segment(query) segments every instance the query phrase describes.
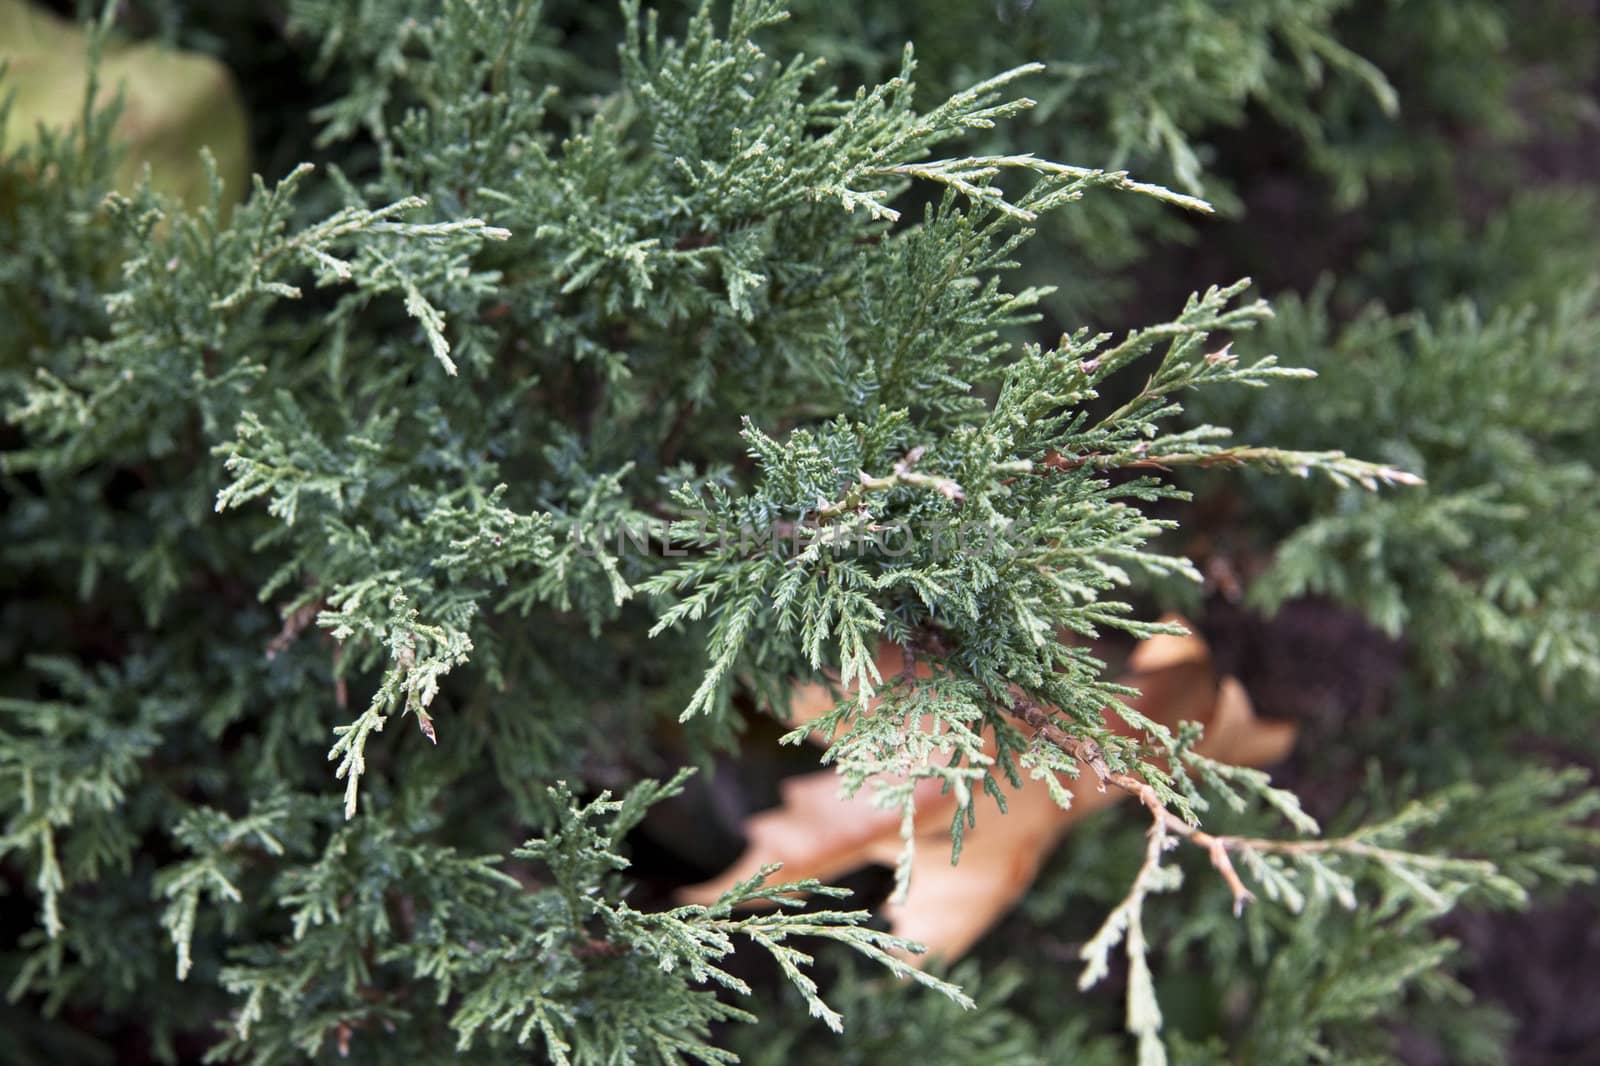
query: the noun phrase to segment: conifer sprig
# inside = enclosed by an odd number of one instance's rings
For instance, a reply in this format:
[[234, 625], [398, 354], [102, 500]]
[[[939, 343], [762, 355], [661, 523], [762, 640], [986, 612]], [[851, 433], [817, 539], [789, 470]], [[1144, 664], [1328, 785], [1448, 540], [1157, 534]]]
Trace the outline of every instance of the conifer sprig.
[[[774, 0], [607, 10], [560, 0], [294, 0], [281, 27], [248, 5], [108, 4], [87, 44], [92, 68], [121, 16], [238, 63], [269, 174], [233, 189], [197, 156], [203, 203], [182, 209], [157, 185], [119, 180], [118, 122], [92, 70], [75, 127], [30, 133], [0, 158], [0, 656], [0, 861], [38, 922], [9, 945], [0, 1043], [135, 1030], [158, 1052], [215, 1037], [212, 1058], [280, 1066], [319, 1056], [600, 1064], [733, 1060], [729, 1021], [784, 1015], [729, 953], [757, 949], [788, 979], [796, 1009], [893, 1056], [993, 1061], [1122, 1061], [1090, 999], [1060, 1028], [1057, 966], [977, 978], [980, 996], [913, 974], [940, 995], [904, 998], [821, 955], [818, 940], [853, 948], [873, 973], [905, 974], [910, 945], [877, 933], [857, 908], [795, 909], [791, 893], [836, 894], [822, 885], [751, 880], [710, 908], [670, 907], [628, 861], [677, 785], [624, 785], [731, 746], [747, 703], [781, 712], [798, 679], [825, 676], [842, 697], [820, 723], [843, 788], [875, 787], [911, 837], [926, 784], [954, 795], [954, 859], [981, 796], [1031, 778], [1065, 804], [1072, 774], [1127, 787], [1150, 820], [1143, 858], [1029, 897], [1031, 914], [1100, 891], [1111, 917], [1086, 963], [1099, 969], [1124, 940], [1138, 971], [1127, 1020], [1146, 1059], [1187, 1048], [1147, 995], [1161, 958], [1202, 945], [1209, 968], [1252, 993], [1229, 1035], [1266, 1063], [1372, 1051], [1402, 988], [1452, 991], [1428, 972], [1449, 950], [1429, 923], [1445, 904], [1519, 905], [1535, 886], [1582, 881], [1595, 795], [1573, 776], [1512, 774], [1509, 735], [1541, 715], [1580, 736], [1595, 691], [1593, 406], [1594, 293], [1565, 276], [1593, 250], [1547, 254], [1545, 235], [1583, 232], [1574, 212], [1522, 211], [1492, 243], [1453, 260], [1416, 278], [1516, 277], [1521, 296], [1335, 325], [1316, 301], [1270, 313], [1242, 284], [1210, 289], [1127, 335], [1036, 335], [1044, 303], [1063, 322], [1118, 288], [1109, 270], [1156, 227], [1202, 212], [1199, 135], [1255, 99], [1290, 123], [1344, 189], [1430, 162], [1437, 138], [1374, 155], [1323, 136], [1378, 118], [1387, 83], [1333, 37], [1339, 1], [1104, 5], [1069, 33], [966, 34], [991, 6], [938, 3], [919, 51], [850, 58]], [[1155, 633], [1127, 604], [1136, 583], [1198, 576], [1197, 558], [1159, 541], [1208, 467], [1251, 501], [1282, 545], [1257, 597], [1331, 592], [1408, 634], [1429, 678], [1454, 679], [1449, 759], [1414, 702], [1377, 749], [1432, 783], [1478, 769], [1484, 781], [1412, 807], [1409, 776], [1377, 777], [1367, 826], [1310, 840], [1316, 823], [1264, 775], [1199, 757], [1193, 728], [1164, 729], [1137, 715], [1078, 636]], [[1192, 906], [1156, 906], [1189, 841], [1225, 875], [1191, 880]], [[1425, 53], [1499, 61], [1498, 46], [1411, 32]], [[1001, 5], [1036, 29], [1082, 14], [1069, 5]], [[1093, 51], [1039, 72], [1031, 41]], [[871, 3], [828, 13], [895, 27], [899, 8]], [[1030, 958], [1062, 961], [1056, 928], [1034, 924]], [[1176, 175], [1179, 194], [1127, 176], [1154, 158]], [[1471, 0], [1465, 28], [1503, 25], [1499, 0]], [[1303, 396], [1272, 350], [1324, 371]], [[1282, 817], [1307, 839], [1278, 841], [1246, 819]], [[935, 674], [877, 666], [885, 641]], [[1292, 905], [1227, 912], [1248, 890]], [[1418, 0], [1398, 16], [1427, 22], [1442, 5]], [[1082, 828], [1117, 854], [1116, 825]], [[956, 25], [957, 60], [935, 37]], [[1325, 477], [1254, 479], [1254, 469]]]

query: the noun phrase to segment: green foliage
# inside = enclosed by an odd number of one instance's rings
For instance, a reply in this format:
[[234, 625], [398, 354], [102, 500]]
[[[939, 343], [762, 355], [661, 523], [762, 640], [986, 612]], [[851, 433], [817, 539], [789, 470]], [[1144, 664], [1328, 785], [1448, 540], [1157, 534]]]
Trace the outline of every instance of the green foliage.
[[[1334, 18], [1348, 2], [1284, 3], [1277, 0], [1256, 0], [1242, 4], [1143, 5], [1003, 3], [995, 13], [953, 4], [931, 11], [878, 3], [856, 4], [831, 33], [819, 39], [825, 52], [870, 69], [898, 39], [921, 38], [937, 79], [959, 81], [1021, 57], [1045, 63], [1049, 71], [1032, 124], [1060, 128], [1060, 149], [1075, 156], [1154, 165], [1189, 192], [1209, 192], [1203, 157], [1211, 152], [1195, 135], [1211, 126], [1239, 122], [1250, 102], [1271, 108], [1292, 126], [1318, 127], [1313, 92], [1326, 81], [1349, 82], [1388, 112], [1396, 107], [1395, 95], [1381, 71], [1342, 44], [1330, 31]], [[801, 4], [796, 11], [802, 18], [814, 5]], [[1005, 31], [992, 32], [996, 20]]]
[[[811, 958], [785, 942], [801, 935], [841, 940], [903, 973], [906, 969], [883, 950], [902, 946], [892, 937], [859, 928], [860, 912], [785, 913], [736, 920], [733, 906], [758, 899], [794, 905], [779, 893], [826, 890], [812, 882], [766, 887], [756, 878], [714, 905], [643, 914], [624, 903], [614, 875], [629, 865], [618, 851], [622, 837], [656, 801], [679, 790], [682, 775], [668, 784], [642, 783], [617, 802], [605, 795], [580, 806], [563, 783], [549, 790], [557, 816], [550, 834], [513, 850], [511, 858], [537, 864], [519, 878], [504, 872], [499, 857], [475, 857], [425, 841], [433, 819], [419, 802], [404, 822], [384, 815], [335, 830], [321, 854], [280, 873], [279, 901], [289, 921], [288, 935], [256, 945], [218, 975], [223, 986], [242, 999], [229, 1037], [212, 1054], [266, 1064], [320, 1053], [332, 1036], [343, 1057], [358, 1043], [364, 1058], [380, 1061], [409, 1046], [408, 1037], [442, 1021], [456, 1035], [455, 1050], [480, 1054], [534, 1044], [556, 1063], [727, 1061], [728, 1055], [707, 1042], [711, 1023], [750, 1016], [691, 986], [711, 983], [746, 994], [750, 989], [718, 965], [733, 949], [731, 935], [747, 937], [777, 957], [818, 1018], [840, 1025], [801, 969]], [[213, 865], [197, 859], [171, 875], [165, 891], [178, 896], [168, 912], [184, 970], [194, 913], [184, 895], [201, 867], [220, 878]], [[952, 986], [919, 975], [923, 982], [967, 1003]], [[237, 840], [248, 829], [242, 821], [225, 834]]]
[[[1413, 632], [1426, 683], [1534, 684], [1581, 716], [1600, 689], [1596, 569], [1575, 564], [1593, 538], [1592, 291], [1553, 266], [1497, 311], [1476, 287], [1493, 273], [1442, 230], [1418, 253], [1468, 301], [1417, 316], [1339, 318], [1331, 295], [1285, 300], [1278, 318], [1241, 283], [1210, 287], [1118, 336], [1084, 327], [1039, 337], [1046, 307], [1089, 306], [1108, 275], [1038, 277], [1041, 228], [1116, 259], [1161, 219], [1201, 217], [1209, 129], [1263, 106], [1324, 155], [1339, 107], [1392, 108], [1390, 83], [1335, 33], [1339, 4], [1001, 5], [1012, 34], [978, 33], [971, 5], [929, 25], [933, 69], [921, 87], [900, 6], [864, 4], [842, 38], [773, 0], [661, 12], [510, 0], [297, 0], [280, 42], [307, 113], [265, 118], [304, 161], [231, 190], [215, 174], [195, 210], [150, 183], [117, 195], [113, 108], [0, 157], [0, 771], [0, 863], [35, 917], [0, 963], [30, 1020], [16, 1057], [35, 1061], [79, 1023], [110, 1042], [120, 1018], [144, 1025], [157, 1055], [267, 1064], [319, 1059], [589, 1063], [834, 1059], [874, 1062], [923, 1042], [928, 1061], [1116, 1061], [1127, 1049], [1094, 1007], [1063, 1029], [1060, 978], [973, 965], [948, 982], [907, 968], [910, 946], [871, 927], [866, 909], [799, 909], [793, 895], [842, 896], [824, 885], [745, 882], [712, 906], [674, 906], [625, 875], [646, 814], [684, 786], [648, 780], [730, 748], [746, 711], [783, 713], [796, 679], [824, 677], [848, 690], [823, 722], [844, 789], [871, 787], [915, 829], [915, 782], [932, 777], [956, 794], [955, 859], [980, 791], [1092, 772], [1140, 794], [1157, 828], [1104, 850], [1097, 910], [1070, 952], [1092, 984], [1127, 950], [1127, 1019], [1144, 1062], [1375, 1054], [1396, 993], [1456, 994], [1426, 972], [1449, 953], [1430, 921], [1456, 904], [1521, 905], [1538, 886], [1580, 882], [1594, 795], [1572, 776], [1495, 774], [1422, 802], [1408, 780], [1324, 840], [1226, 839], [1267, 905], [1234, 922], [1220, 882], [1184, 889], [1164, 846], [1202, 818], [1253, 828], [1264, 811], [1309, 836], [1317, 823], [1266, 776], [1199, 757], [1195, 726], [1169, 731], [1138, 715], [1081, 638], [1151, 635], [1135, 594], [1200, 572], [1162, 542], [1190, 495], [1174, 469], [1242, 465], [1316, 479], [1243, 480], [1281, 546], [1258, 598], [1327, 590]], [[1200, 950], [1231, 966], [1259, 1006], [1233, 1034], [1163, 1024], [1165, 968]], [[190, 46], [225, 47], [224, 12], [169, 0], [131, 13]], [[724, 1023], [803, 1011], [845, 1037], [734, 1035]], [[878, 671], [884, 641], [939, 669], [936, 683]], [[1330, 373], [1316, 387], [1291, 383], [1269, 347]], [[1095, 880], [1041, 888], [1036, 917]], [[1116, 169], [1148, 160], [1176, 193]], [[1044, 714], [1052, 728], [1024, 734], [1013, 714]], [[755, 955], [777, 970], [771, 987], [747, 975]]]
[[761, 1032], [754, 1028], [740, 1032], [733, 1043], [743, 1062], [756, 1066], [776, 1066], [783, 1063], [838, 1063], [865, 1066], [901, 1058], [950, 1066], [977, 1066], [997, 1060], [1029, 1066], [1066, 1061], [1093, 1066], [1121, 1062], [1120, 1050], [1113, 1039], [1087, 1037], [1084, 1020], [1054, 1018], [1043, 1024], [1019, 1010], [1016, 1001], [1023, 1000], [1030, 981], [1014, 966], [999, 966], [986, 973], [971, 965], [962, 965], [948, 975], [976, 998], [976, 1010], [964, 1010], [949, 1000], [909, 996], [906, 990], [846, 968], [829, 990], [851, 1021], [846, 1031], [823, 1042], [805, 1040], [805, 1031], [798, 1025], [801, 1003], [798, 996], [786, 996], [774, 1008]]
[[[1396, 316], [1373, 304], [1344, 324], [1335, 324], [1327, 285], [1306, 300], [1285, 299], [1264, 337], [1274, 350], [1308, 353], [1306, 361], [1323, 373], [1312, 408], [1285, 395], [1211, 406], [1205, 412], [1294, 446], [1313, 447], [1332, 438], [1331, 427], [1361, 423], [1372, 454], [1423, 476], [1428, 484], [1418, 491], [1386, 497], [1315, 488], [1286, 495], [1267, 487], [1256, 506], [1281, 540], [1272, 569], [1252, 591], [1267, 606], [1311, 591], [1349, 601], [1393, 634], [1405, 633], [1431, 681], [1444, 684], [1480, 672], [1520, 690], [1519, 701], [1586, 710], [1600, 694], [1600, 644], [1596, 643], [1600, 575], [1586, 560], [1600, 528], [1600, 442], [1588, 413], [1600, 395], [1594, 352], [1600, 338], [1592, 246], [1594, 203], [1589, 198], [1545, 195], [1523, 199], [1479, 239], [1463, 233], [1441, 242], [1433, 253], [1456, 274], [1461, 295], [1429, 310]], [[1569, 234], [1571, 253], [1524, 247], [1526, 225], [1541, 221]], [[1525, 260], [1539, 265], [1536, 286], [1513, 267]]]

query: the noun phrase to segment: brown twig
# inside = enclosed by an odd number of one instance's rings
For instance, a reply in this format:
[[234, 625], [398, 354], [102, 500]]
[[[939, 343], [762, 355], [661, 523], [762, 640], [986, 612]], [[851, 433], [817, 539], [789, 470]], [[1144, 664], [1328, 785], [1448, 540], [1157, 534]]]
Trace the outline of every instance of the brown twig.
[[1244, 844], [1273, 844], [1212, 835], [1189, 823], [1166, 808], [1151, 785], [1131, 775], [1111, 770], [1099, 745], [1090, 739], [1072, 737], [1059, 727], [1048, 713], [1032, 701], [1018, 697], [1011, 712], [1035, 729], [1039, 735], [1081, 763], [1094, 773], [1102, 792], [1108, 784], [1137, 798], [1163, 832], [1169, 832], [1208, 852], [1212, 863], [1227, 885], [1233, 898], [1235, 915], [1241, 914], [1244, 906], [1254, 898], [1232, 864], [1228, 848]]
[[303, 604], [284, 616], [281, 630], [267, 645], [265, 649], [266, 657], [270, 660], [285, 651], [311, 624], [326, 606], [326, 600], [319, 598]]
[[669, 467], [675, 459], [684, 432], [697, 408], [693, 400], [681, 404], [658, 450], [660, 467]]

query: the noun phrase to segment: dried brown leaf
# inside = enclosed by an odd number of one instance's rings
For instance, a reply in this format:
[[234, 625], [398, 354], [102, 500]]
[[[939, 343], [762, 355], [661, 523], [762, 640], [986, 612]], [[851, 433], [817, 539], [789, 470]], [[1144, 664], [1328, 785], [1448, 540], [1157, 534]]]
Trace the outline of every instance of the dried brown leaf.
[[[949, 863], [949, 825], [957, 801], [930, 778], [916, 785], [917, 826], [910, 884], [905, 897], [884, 907], [895, 934], [927, 945], [928, 954], [911, 961], [958, 958], [1015, 905], [1063, 834], [1079, 820], [1112, 804], [1121, 794], [1100, 788], [1092, 773], [1060, 782], [1072, 795], [1072, 805], [1063, 811], [1042, 781], [1027, 781], [1021, 790], [1005, 786], [1006, 814], [1001, 814], [990, 797], [982, 797], [976, 825], [966, 830], [959, 866]], [[903, 850], [900, 813], [874, 806], [872, 781], [849, 798], [841, 795], [838, 775], [826, 770], [785, 780], [781, 805], [746, 820], [747, 848], [740, 858], [718, 878], [680, 890], [682, 902], [708, 904], [768, 863], [781, 863], [785, 880], [831, 880], [871, 863], [894, 865]], [[1147, 717], [1170, 728], [1187, 719], [1207, 727], [1199, 752], [1234, 765], [1262, 766], [1280, 760], [1291, 750], [1297, 730], [1292, 723], [1262, 720], [1255, 715], [1243, 686], [1232, 678], [1216, 679], [1205, 640], [1191, 634], [1154, 636], [1137, 646], [1120, 681], [1141, 690], [1129, 704]], [[823, 683], [796, 685], [790, 710], [797, 725], [815, 721], [834, 707], [834, 690]], [[884, 644], [875, 658], [884, 677], [904, 670], [903, 653], [896, 645]], [[1113, 714], [1107, 722], [1120, 733], [1133, 733]], [[916, 676], [933, 676], [929, 666], [918, 661]]]

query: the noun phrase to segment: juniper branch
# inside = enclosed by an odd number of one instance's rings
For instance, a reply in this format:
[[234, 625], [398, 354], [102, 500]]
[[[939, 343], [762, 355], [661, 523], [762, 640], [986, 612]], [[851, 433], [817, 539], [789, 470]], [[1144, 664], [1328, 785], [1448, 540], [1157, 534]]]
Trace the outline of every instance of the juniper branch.
[[1012, 712], [1035, 729], [1039, 734], [1093, 772], [1103, 792], [1108, 784], [1136, 798], [1150, 812], [1153, 822], [1163, 831], [1170, 831], [1190, 843], [1205, 850], [1232, 894], [1236, 915], [1241, 914], [1245, 904], [1255, 898], [1241, 880], [1228, 855], [1227, 838], [1216, 837], [1191, 824], [1166, 808], [1150, 784], [1130, 774], [1111, 770], [1098, 744], [1091, 739], [1073, 737], [1055, 723], [1052, 717], [1037, 704], [1024, 698], [1018, 698], [1011, 708]]

